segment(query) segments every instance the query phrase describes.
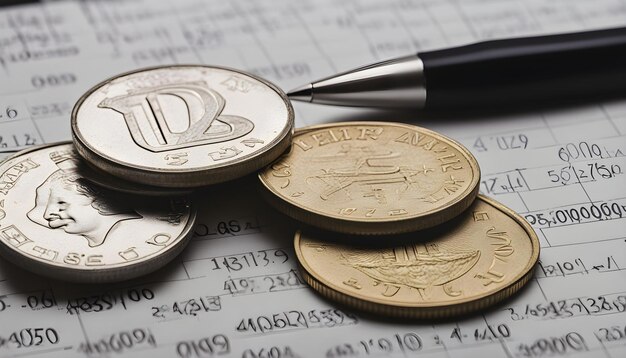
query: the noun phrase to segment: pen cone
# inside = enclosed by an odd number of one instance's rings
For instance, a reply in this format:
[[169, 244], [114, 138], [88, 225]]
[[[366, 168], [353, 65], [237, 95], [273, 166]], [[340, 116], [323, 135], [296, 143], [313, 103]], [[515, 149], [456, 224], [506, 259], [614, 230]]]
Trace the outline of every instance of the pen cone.
[[312, 98], [312, 87], [311, 84], [309, 84], [295, 88], [287, 93], [288, 97], [292, 100], [311, 102]]

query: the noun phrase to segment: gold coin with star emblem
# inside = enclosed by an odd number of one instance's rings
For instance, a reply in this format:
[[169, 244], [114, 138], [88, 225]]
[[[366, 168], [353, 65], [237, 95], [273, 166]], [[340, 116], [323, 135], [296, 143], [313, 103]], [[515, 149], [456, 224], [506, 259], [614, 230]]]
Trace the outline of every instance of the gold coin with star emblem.
[[303, 277], [312, 288], [328, 298], [358, 309], [381, 315], [408, 318], [436, 318], [460, 315], [488, 307], [514, 294], [529, 281], [539, 257], [540, 246], [537, 236], [530, 225], [521, 217], [494, 200], [480, 195], [468, 210], [449, 222], [439, 227], [394, 238], [392, 243], [385, 241], [364, 244], [360, 239], [341, 234], [329, 241], [331, 233], [297, 232], [294, 244]]
[[300, 129], [295, 133], [290, 151], [259, 173], [265, 196], [277, 209], [299, 221], [328, 230], [345, 233], [367, 235], [394, 234], [419, 230], [438, 225], [458, 215], [470, 205], [476, 197], [480, 180], [480, 171], [476, 158], [464, 147], [455, 141], [436, 132], [412, 125], [388, 122], [350, 122], [329, 124]]

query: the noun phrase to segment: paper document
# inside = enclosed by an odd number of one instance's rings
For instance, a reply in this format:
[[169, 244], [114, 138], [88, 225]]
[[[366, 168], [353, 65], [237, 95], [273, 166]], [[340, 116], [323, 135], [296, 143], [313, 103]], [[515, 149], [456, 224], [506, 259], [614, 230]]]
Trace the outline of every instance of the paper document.
[[[257, 195], [254, 176], [205, 191], [195, 198], [202, 207], [193, 240], [181, 256], [161, 270], [140, 279], [113, 285], [82, 286], [38, 277], [0, 259], [0, 357], [50, 356], [55, 357], [202, 357], [225, 356], [253, 358], [302, 357], [426, 356], [431, 357], [626, 357], [626, 99], [549, 110], [539, 109], [509, 114], [428, 116], [295, 103], [297, 127], [346, 120], [404, 121], [442, 132], [466, 145], [477, 158], [482, 170], [481, 192], [514, 209], [534, 226], [543, 247], [534, 278], [519, 294], [486, 311], [451, 320], [412, 322], [367, 316], [321, 298], [301, 280], [293, 250], [293, 234], [299, 225], [274, 211]], [[134, 1], [47, 2], [0, 8], [0, 157], [36, 144], [70, 140], [70, 112], [76, 100], [98, 82], [122, 72], [149, 66], [172, 64], [212, 64], [244, 69], [269, 80], [286, 90], [335, 73], [380, 60], [489, 39], [626, 26], [626, 0], [439, 0], [339, 1], [324, 0]]]

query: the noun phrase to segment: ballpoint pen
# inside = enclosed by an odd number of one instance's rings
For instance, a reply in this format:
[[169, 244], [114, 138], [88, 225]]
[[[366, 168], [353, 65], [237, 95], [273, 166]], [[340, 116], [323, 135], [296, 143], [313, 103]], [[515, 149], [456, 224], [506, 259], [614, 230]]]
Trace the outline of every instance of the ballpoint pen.
[[463, 46], [431, 51], [378, 63], [336, 75], [292, 90], [287, 94], [293, 100], [335, 105], [375, 107], [414, 107], [426, 109], [460, 108], [511, 105], [522, 103], [536, 103], [593, 96], [626, 94], [626, 28], [609, 29], [574, 33], [486, 41]]

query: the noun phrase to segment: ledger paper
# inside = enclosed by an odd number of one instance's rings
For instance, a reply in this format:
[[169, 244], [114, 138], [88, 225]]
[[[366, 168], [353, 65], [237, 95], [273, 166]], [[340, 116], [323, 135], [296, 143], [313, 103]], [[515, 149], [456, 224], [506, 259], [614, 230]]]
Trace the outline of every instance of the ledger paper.
[[[42, 279], [0, 260], [0, 357], [48, 356], [215, 357], [351, 357], [355, 356], [504, 357], [626, 357], [626, 101], [606, 101], [555, 109], [529, 109], [503, 114], [429, 116], [295, 104], [297, 127], [343, 120], [392, 120], [413, 123], [444, 133], [466, 145], [478, 159], [482, 171], [481, 192], [512, 208], [532, 224], [542, 243], [540, 262], [528, 287], [513, 298], [486, 311], [453, 321], [402, 322], [370, 317], [323, 300], [303, 283], [297, 271], [292, 242], [296, 224], [268, 208], [254, 190], [254, 177], [205, 191], [197, 198], [202, 208], [192, 242], [180, 257], [160, 271], [138, 280], [111, 285], [87, 287]], [[180, 63], [221, 65], [243, 69], [269, 79], [285, 90], [334, 73], [379, 60], [486, 39], [576, 31], [626, 25], [626, 0], [515, 0], [333, 1], [325, 0], [135, 1], [50, 2], [0, 8], [0, 157], [32, 145], [70, 139], [69, 112], [80, 95], [96, 83], [112, 75], [140, 67]]]

